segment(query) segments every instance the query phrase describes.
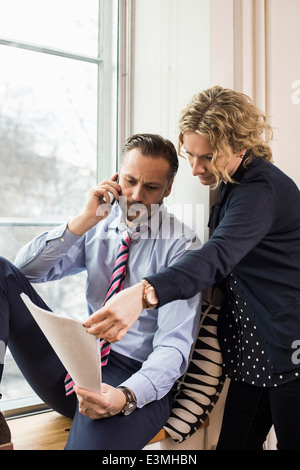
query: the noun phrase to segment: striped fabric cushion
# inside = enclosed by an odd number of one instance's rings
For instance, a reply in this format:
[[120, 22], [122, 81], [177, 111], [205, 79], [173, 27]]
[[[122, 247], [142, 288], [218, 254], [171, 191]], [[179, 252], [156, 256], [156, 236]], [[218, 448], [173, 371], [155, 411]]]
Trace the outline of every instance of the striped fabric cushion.
[[220, 307], [210, 305], [207, 301], [203, 301], [202, 306], [202, 314], [197, 337], [192, 350], [188, 367], [185, 373], [175, 384], [175, 395], [174, 402], [171, 414], [164, 428], [175, 442], [182, 442], [190, 436], [202, 425], [217, 402], [224, 384], [224, 378], [222, 374], [222, 357], [217, 337], [217, 320]]

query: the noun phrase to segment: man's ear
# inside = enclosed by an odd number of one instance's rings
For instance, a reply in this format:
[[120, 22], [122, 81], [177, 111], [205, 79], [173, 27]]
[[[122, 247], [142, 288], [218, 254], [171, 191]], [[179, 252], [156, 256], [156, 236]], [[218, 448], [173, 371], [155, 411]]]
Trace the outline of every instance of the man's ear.
[[168, 197], [170, 195], [174, 181], [174, 179], [172, 179], [169, 184], [165, 193], [164, 197]]

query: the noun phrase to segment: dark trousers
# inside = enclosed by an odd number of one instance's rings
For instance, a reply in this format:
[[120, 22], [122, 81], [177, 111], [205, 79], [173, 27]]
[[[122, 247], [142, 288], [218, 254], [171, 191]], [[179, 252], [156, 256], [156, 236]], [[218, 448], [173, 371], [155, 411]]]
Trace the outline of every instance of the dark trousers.
[[[20, 297], [22, 292], [28, 295], [31, 300], [40, 307], [50, 310], [33, 288], [24, 275], [10, 262], [0, 257], [0, 340], [8, 345], [17, 364], [25, 378], [36, 393], [47, 405], [62, 415], [73, 418], [66, 449], [73, 450], [85, 449], [110, 450], [133, 450], [142, 449], [163, 426], [166, 422], [170, 414], [172, 405], [172, 396], [171, 392], [161, 399], [152, 402], [128, 416], [117, 415], [106, 419], [94, 421], [78, 412], [78, 406], [75, 394], [65, 397], [64, 380], [67, 372]], [[103, 382], [116, 386], [123, 382], [140, 368], [142, 364], [121, 355], [111, 352], [108, 363], [103, 369], [102, 374]], [[0, 364], [0, 381], [3, 373], [3, 364]]]
[[265, 388], [257, 387], [241, 382], [232, 381], [230, 384], [226, 401], [222, 426], [218, 444], [217, 450], [262, 450], [268, 433], [273, 423], [275, 430], [278, 442], [277, 446], [278, 450], [300, 450], [300, 409], [299, 405], [300, 393], [300, 378], [290, 383], [270, 388]]

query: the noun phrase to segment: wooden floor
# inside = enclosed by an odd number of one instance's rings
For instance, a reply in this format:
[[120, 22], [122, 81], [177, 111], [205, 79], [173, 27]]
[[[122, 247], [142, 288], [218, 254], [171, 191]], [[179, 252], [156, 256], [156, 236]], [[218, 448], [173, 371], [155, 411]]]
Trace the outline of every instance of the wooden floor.
[[[63, 450], [67, 441], [68, 435], [72, 420], [64, 417], [53, 411], [44, 412], [23, 417], [11, 419], [7, 421], [12, 435], [12, 440], [15, 450]], [[163, 428], [149, 443], [153, 443], [164, 439], [168, 437], [167, 433]], [[206, 427], [209, 421], [207, 420], [201, 427]]]
[[[53, 411], [12, 419], [7, 421], [12, 435], [12, 440], [15, 450], [63, 450], [67, 441], [68, 435], [72, 420], [64, 417]], [[160, 440], [164, 439], [169, 436], [166, 431], [163, 428], [150, 443]]]
[[72, 422], [71, 419], [64, 417], [55, 412], [51, 411], [29, 416], [12, 419], [7, 421], [12, 435], [12, 440], [15, 450], [63, 450], [67, 440], [69, 430]]

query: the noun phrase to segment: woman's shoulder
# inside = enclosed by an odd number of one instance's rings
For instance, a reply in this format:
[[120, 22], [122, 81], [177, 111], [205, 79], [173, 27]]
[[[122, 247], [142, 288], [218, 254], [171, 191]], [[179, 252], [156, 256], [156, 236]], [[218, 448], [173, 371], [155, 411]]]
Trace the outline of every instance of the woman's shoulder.
[[258, 157], [254, 157], [249, 166], [247, 167], [242, 179], [241, 182], [264, 181], [277, 190], [282, 187], [289, 188], [299, 193], [299, 189], [294, 181], [285, 173], [273, 163], [265, 159]]
[[295, 214], [299, 214], [300, 196], [300, 192], [295, 182], [286, 174], [274, 164], [266, 160], [259, 158], [255, 158], [244, 173], [239, 186], [237, 184], [235, 198], [245, 198], [249, 201], [259, 201], [265, 205], [274, 210], [282, 217], [288, 219], [287, 215], [291, 214], [294, 219]]

